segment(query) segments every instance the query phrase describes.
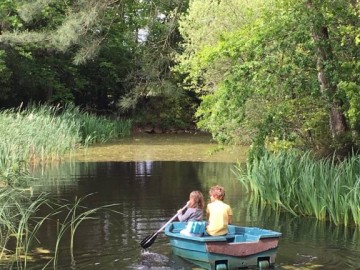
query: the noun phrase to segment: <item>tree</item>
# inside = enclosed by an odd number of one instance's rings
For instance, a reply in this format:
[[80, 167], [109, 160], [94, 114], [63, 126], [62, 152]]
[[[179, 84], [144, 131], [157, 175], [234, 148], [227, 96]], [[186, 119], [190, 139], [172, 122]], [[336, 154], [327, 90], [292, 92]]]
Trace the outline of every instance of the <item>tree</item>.
[[[302, 1], [281, 0], [267, 1], [258, 1], [255, 6], [247, 6], [247, 1], [207, 1], [205, 17], [214, 18], [215, 21], [231, 21], [231, 12], [219, 12], [223, 10], [249, 10], [242, 13], [241, 22], [218, 31], [212, 25], [204, 24], [201, 29], [196, 27], [204, 17], [193, 15], [201, 12], [200, 1], [192, 1], [188, 13], [181, 21], [181, 32], [185, 40], [183, 53], [177, 58], [179, 62], [178, 69], [187, 75], [185, 84], [200, 91], [204, 97], [197, 114], [200, 120], [200, 126], [212, 132], [215, 138], [223, 142], [248, 140], [263, 146], [276, 144], [280, 146], [302, 145], [342, 147], [349, 142], [340, 141], [351, 122], [351, 132], [345, 134], [355, 134], [359, 121], [359, 111], [354, 102], [359, 96], [359, 71], [357, 65], [359, 54], [357, 48], [358, 32], [350, 32], [359, 25], [358, 14], [359, 4], [347, 1]], [[356, 142], [356, 137], [348, 136], [353, 146]], [[210, 9], [211, 6], [223, 7]]]
[[[179, 14], [187, 8], [187, 0], [169, 1], [162, 0], [150, 1], [127, 1], [123, 0], [89, 1], [74, 0], [58, 1], [51, 0], [21, 1], [8, 0], [5, 13], [12, 13], [17, 24], [1, 20], [2, 30], [0, 37], [0, 46], [8, 48], [4, 55], [4, 68], [9, 69], [11, 76], [7, 81], [12, 92], [11, 96], [0, 100], [1, 106], [12, 106], [23, 101], [31, 100], [54, 103], [74, 102], [76, 104], [98, 112], [106, 112], [117, 109], [119, 103], [122, 111], [127, 113], [133, 109], [142, 110], [143, 105], [159, 101], [163, 106], [156, 105], [155, 107], [170, 108], [175, 109], [153, 116], [160, 121], [164, 118], [177, 120], [182, 117], [188, 117], [192, 107], [192, 101], [189, 97], [188, 92], [184, 92], [177, 86], [178, 78], [169, 71], [173, 65], [172, 55], [178, 48], [177, 43], [181, 38], [177, 30]], [[171, 106], [164, 105], [171, 102]]]
[[[315, 3], [311, 0], [307, 0], [307, 6], [312, 18], [311, 22], [312, 36], [315, 44], [317, 61], [318, 78], [323, 95], [329, 97], [329, 111], [330, 130], [333, 137], [343, 135], [347, 129], [347, 123], [342, 107], [343, 101], [335, 96], [338, 92], [337, 86], [338, 82], [336, 78], [331, 78], [332, 74], [336, 75], [336, 64], [333, 53], [332, 42], [329, 35], [329, 29], [321, 6], [324, 2]], [[349, 8], [348, 7], [341, 5], [345, 8]]]

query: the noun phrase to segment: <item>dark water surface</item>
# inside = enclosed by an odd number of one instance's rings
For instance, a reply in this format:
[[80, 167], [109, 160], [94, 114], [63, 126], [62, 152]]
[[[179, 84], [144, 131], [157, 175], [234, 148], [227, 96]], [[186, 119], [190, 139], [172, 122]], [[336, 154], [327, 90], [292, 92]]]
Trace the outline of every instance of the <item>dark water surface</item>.
[[[189, 193], [193, 190], [201, 190], [209, 201], [208, 190], [212, 185], [221, 184], [227, 189], [225, 201], [232, 206], [234, 214], [233, 220], [236, 225], [257, 226], [282, 232], [283, 236], [280, 241], [275, 269], [360, 269], [360, 235], [358, 230], [336, 227], [308, 218], [298, 218], [284, 213], [278, 214], [268, 209], [259, 209], [252, 201], [235, 177], [232, 171], [237, 160], [244, 160], [246, 148], [229, 149], [219, 152], [213, 151], [217, 147], [205, 136], [164, 136], [151, 137], [141, 136], [123, 141], [119, 144], [112, 144], [90, 148], [87, 152], [87, 156], [83, 153], [77, 154], [75, 160], [44, 168], [37, 168], [34, 173], [41, 180], [33, 187], [35, 193], [48, 192], [53, 196], [71, 201], [90, 194], [81, 204], [93, 208], [109, 204], [116, 204], [111, 209], [119, 212], [101, 211], [96, 215], [96, 219], [83, 221], [76, 232], [74, 249], [75, 265], [71, 266], [68, 237], [61, 242], [58, 269], [74, 269], [101, 270], [124, 269], [197, 269], [195, 266], [172, 254], [168, 241], [162, 232], [148, 251], [143, 251], [139, 244], [142, 239], [156, 231], [164, 224], [186, 203]], [[45, 250], [53, 251], [56, 237], [56, 226], [50, 222], [43, 229], [39, 239], [39, 247]], [[43, 260], [32, 265], [27, 269], [41, 269], [47, 261]], [[54, 269], [51, 263], [46, 269]]]

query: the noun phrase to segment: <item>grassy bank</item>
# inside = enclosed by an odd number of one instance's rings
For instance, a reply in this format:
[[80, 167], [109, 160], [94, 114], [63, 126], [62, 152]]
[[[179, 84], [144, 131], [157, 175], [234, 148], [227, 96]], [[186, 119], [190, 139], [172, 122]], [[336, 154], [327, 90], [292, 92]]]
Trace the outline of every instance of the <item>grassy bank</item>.
[[336, 158], [317, 160], [312, 157], [310, 153], [306, 153], [300, 155], [294, 152], [284, 152], [276, 154], [265, 154], [260, 160], [256, 160], [251, 164], [247, 164], [246, 170], [237, 165], [236, 171], [240, 181], [257, 197], [264, 203], [270, 204], [274, 208], [279, 210], [285, 209], [296, 215], [313, 216], [320, 220], [328, 220], [337, 225], [341, 224], [360, 226], [360, 156], [356, 155], [341, 161], [336, 160]]
[[[21, 181], [27, 178], [27, 166], [32, 162], [37, 162], [59, 160], [66, 154], [80, 147], [85, 147], [93, 143], [102, 142], [130, 135], [131, 125], [130, 120], [111, 120], [105, 117], [99, 117], [82, 111], [78, 108], [72, 107], [31, 106], [25, 109], [21, 108], [0, 111], [0, 243], [0, 266], [19, 269], [26, 269], [27, 263], [41, 258], [42, 254], [33, 252], [37, 233], [43, 223], [48, 221], [61, 212], [67, 213], [66, 219], [62, 221], [57, 235], [58, 239], [56, 245], [52, 251], [52, 258], [49, 263], [53, 262], [55, 270], [57, 259], [57, 251], [59, 243], [62, 239], [64, 234], [70, 232], [71, 243], [69, 248], [72, 256], [74, 234], [79, 224], [88, 219], [88, 217], [104, 207], [79, 211], [79, 204], [82, 199], [77, 200], [73, 203], [53, 203], [43, 194], [33, 198], [31, 188], [20, 188], [27, 184]], [[38, 209], [47, 207], [50, 213], [45, 216], [37, 216]]]
[[31, 106], [25, 109], [17, 108], [19, 109], [4, 110], [0, 112], [0, 179], [3, 183], [10, 182], [14, 182], [24, 171], [28, 163], [34, 161], [49, 161], [59, 159], [66, 154], [79, 147], [88, 145], [97, 142], [103, 142], [113, 139], [129, 135], [132, 123], [128, 120], [111, 120], [105, 117], [98, 117], [82, 111], [79, 108], [71, 107]]

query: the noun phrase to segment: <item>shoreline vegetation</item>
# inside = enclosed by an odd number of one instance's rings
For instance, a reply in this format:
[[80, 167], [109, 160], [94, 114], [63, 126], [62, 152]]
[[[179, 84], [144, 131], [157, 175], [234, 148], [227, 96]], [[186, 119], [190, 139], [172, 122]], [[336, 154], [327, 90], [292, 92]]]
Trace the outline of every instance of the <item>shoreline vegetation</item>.
[[113, 139], [129, 136], [131, 131], [131, 120], [112, 120], [103, 116], [96, 116], [80, 110], [79, 108], [72, 106], [61, 107], [59, 106], [39, 106], [33, 105], [23, 109], [21, 106], [17, 109], [4, 110], [0, 112], [0, 132], [2, 135], [0, 139], [0, 186], [4, 187], [8, 185], [16, 186], [20, 184], [18, 180], [20, 176], [25, 176], [27, 169], [27, 165], [30, 163], [59, 160], [66, 154], [71, 153], [75, 150], [82, 147], [87, 147], [94, 143], [103, 143]]
[[273, 210], [280, 211], [287, 211], [297, 216], [306, 216], [315, 217], [319, 220], [324, 221], [328, 221], [336, 225], [353, 226], [360, 227], [360, 156], [355, 154], [340, 160], [335, 155], [331, 157], [318, 159], [309, 152], [301, 153], [289, 150], [285, 152], [273, 153], [265, 153], [262, 157], [255, 159], [250, 163], [248, 162], [245, 169], [240, 164], [236, 166], [235, 172], [237, 177], [254, 197], [259, 202], [263, 205], [270, 205]]
[[[32, 105], [26, 108], [19, 108], [0, 111], [0, 240], [0, 266], [6, 266], [10, 269], [14, 266], [18, 269], [26, 269], [28, 263], [46, 258], [47, 264], [52, 263], [56, 269], [57, 247], [65, 233], [69, 233], [72, 241], [69, 248], [72, 253], [74, 235], [77, 227], [95, 213], [110, 206], [104, 206], [93, 209], [83, 209], [79, 204], [86, 197], [77, 199], [73, 202], [60, 203], [52, 200], [45, 194], [33, 196], [31, 185], [29, 189], [29, 177], [28, 168], [31, 163], [44, 162], [51, 162], [60, 160], [67, 154], [71, 154], [78, 148], [87, 147], [91, 144], [105, 142], [130, 135], [131, 129], [131, 120], [114, 120], [101, 116], [96, 116], [83, 111], [76, 107], [72, 106], [61, 107]], [[59, 223], [60, 229], [57, 233], [58, 239], [53, 251], [43, 250], [36, 247], [36, 235], [42, 224], [51, 220], [61, 212], [67, 212], [67, 218]], [[46, 206], [50, 212], [45, 216], [38, 216], [38, 210]], [[72, 263], [75, 263], [72, 255]]]

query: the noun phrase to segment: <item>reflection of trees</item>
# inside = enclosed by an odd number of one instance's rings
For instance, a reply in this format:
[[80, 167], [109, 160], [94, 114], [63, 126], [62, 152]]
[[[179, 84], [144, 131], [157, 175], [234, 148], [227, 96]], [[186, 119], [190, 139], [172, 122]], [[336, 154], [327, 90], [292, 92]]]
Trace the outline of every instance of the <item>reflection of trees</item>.
[[39, 194], [43, 192], [47, 193], [51, 193], [53, 196], [60, 197], [69, 189], [76, 189], [77, 183], [76, 175], [80, 175], [82, 173], [79, 171], [80, 167], [74, 162], [67, 162], [63, 163], [58, 163], [38, 164], [31, 169], [31, 176], [37, 180], [34, 181], [33, 188], [35, 193]]

